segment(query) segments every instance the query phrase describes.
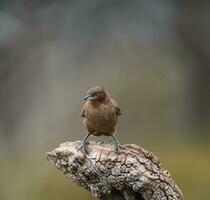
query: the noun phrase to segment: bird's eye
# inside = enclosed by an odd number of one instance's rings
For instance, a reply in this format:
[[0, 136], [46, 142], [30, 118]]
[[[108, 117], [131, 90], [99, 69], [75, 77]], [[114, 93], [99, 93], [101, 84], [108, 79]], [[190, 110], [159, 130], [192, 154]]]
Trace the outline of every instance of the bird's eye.
[[102, 93], [103, 92], [99, 92], [96, 94], [100, 96]]

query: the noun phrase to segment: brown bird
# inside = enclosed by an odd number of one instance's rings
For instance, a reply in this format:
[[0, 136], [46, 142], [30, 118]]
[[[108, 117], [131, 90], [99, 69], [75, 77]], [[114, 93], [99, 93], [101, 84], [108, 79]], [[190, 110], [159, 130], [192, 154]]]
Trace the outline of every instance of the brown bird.
[[117, 152], [122, 147], [119, 143], [114, 135], [116, 131], [116, 124], [118, 120], [118, 116], [121, 115], [120, 109], [118, 106], [117, 102], [113, 99], [111, 97], [108, 92], [104, 88], [97, 86], [92, 88], [87, 91], [87, 95], [83, 99], [88, 101], [84, 104], [84, 105], [81, 111], [81, 116], [89, 134], [85, 137], [81, 145], [78, 150], [84, 150], [85, 154], [87, 151], [87, 147], [86, 149], [87, 144], [86, 140], [90, 135], [99, 136], [104, 135], [108, 136], [112, 136], [114, 145], [115, 145]]

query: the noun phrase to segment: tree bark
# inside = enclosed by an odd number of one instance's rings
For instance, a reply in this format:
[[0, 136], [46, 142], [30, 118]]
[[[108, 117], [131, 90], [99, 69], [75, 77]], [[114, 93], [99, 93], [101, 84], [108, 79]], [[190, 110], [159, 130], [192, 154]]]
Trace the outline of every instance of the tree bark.
[[183, 200], [183, 196], [181, 191], [172, 179], [168, 171], [164, 169], [156, 156], [140, 147], [136, 145], [130, 144], [124, 145], [124, 148], [117, 153], [111, 144], [100, 144], [92, 142], [88, 145], [88, 149], [89, 153], [85, 155], [81, 152], [77, 150], [81, 142], [77, 141], [78, 142], [67, 142], [62, 144], [57, 148], [51, 152], [46, 153], [47, 159], [67, 177], [92, 193], [96, 197], [101, 200]]

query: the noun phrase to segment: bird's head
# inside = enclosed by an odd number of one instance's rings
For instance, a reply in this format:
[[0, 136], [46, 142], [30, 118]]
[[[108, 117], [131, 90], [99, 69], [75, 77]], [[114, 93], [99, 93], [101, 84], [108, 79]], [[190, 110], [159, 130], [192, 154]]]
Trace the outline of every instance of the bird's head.
[[109, 95], [107, 91], [104, 88], [97, 86], [95, 87], [94, 87], [90, 89], [87, 91], [87, 95], [84, 98], [84, 100], [95, 101], [104, 101]]

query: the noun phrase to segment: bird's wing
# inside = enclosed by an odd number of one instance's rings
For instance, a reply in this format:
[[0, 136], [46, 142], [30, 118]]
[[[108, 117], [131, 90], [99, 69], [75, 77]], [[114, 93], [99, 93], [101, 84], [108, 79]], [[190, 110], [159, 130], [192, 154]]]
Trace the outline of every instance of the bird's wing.
[[84, 118], [86, 117], [86, 114], [88, 109], [90, 105], [91, 104], [87, 101], [84, 105], [81, 111], [80, 116]]
[[81, 117], [85, 118], [85, 108], [83, 107], [80, 114]]
[[116, 113], [118, 116], [122, 114], [120, 108], [118, 107], [116, 107]]
[[115, 100], [112, 99], [112, 102], [114, 106], [116, 113], [118, 116], [121, 115], [121, 111], [120, 108]]

